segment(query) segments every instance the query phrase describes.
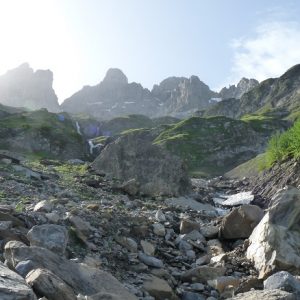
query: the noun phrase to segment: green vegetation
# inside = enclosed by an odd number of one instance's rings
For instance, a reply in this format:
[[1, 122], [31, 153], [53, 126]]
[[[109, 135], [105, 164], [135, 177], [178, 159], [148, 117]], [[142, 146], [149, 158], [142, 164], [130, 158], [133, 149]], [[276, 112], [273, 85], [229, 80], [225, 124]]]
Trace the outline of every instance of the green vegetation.
[[219, 175], [237, 165], [238, 162], [243, 162], [243, 155], [236, 152], [239, 147], [247, 145], [253, 136], [254, 132], [249, 125], [245, 122], [224, 117], [212, 117], [208, 118], [192, 117], [176, 124], [167, 126], [157, 137], [154, 141], [154, 144], [163, 146], [173, 153], [185, 160], [189, 171], [193, 176], [204, 176]]
[[109, 131], [112, 135], [116, 135], [127, 130], [131, 129], [146, 128], [150, 128], [154, 127], [154, 124], [151, 119], [146, 116], [142, 115], [132, 114], [133, 115], [124, 116], [115, 118], [111, 120], [107, 121], [102, 124], [102, 130], [105, 131]]
[[288, 158], [296, 158], [296, 159], [300, 158], [300, 120], [298, 120], [293, 126], [282, 134], [278, 133], [276, 134], [270, 139], [266, 153], [266, 167], [271, 167], [275, 162], [279, 162], [284, 160]]
[[266, 154], [262, 153], [240, 165], [231, 170], [224, 175], [229, 178], [234, 178], [243, 179], [244, 177], [248, 177], [257, 176], [264, 168], [266, 164]]

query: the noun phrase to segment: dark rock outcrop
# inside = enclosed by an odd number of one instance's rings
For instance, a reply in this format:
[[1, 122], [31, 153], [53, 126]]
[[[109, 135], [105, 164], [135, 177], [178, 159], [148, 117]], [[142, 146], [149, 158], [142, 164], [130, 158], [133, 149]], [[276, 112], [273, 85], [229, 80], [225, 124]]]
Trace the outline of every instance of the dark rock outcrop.
[[0, 77], [0, 103], [15, 107], [23, 107], [34, 110], [36, 109], [45, 108], [52, 112], [56, 112], [60, 111], [57, 97], [52, 87], [53, 79], [53, 73], [49, 70], [38, 70], [34, 72], [26, 62], [18, 67], [8, 72]]

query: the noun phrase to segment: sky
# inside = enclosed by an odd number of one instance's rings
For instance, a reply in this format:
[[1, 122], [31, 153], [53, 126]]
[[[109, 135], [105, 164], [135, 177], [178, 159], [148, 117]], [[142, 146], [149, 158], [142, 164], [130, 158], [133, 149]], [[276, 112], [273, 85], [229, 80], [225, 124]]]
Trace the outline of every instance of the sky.
[[234, 0], [108, 0], [0, 0], [0, 75], [26, 61], [35, 69], [51, 69], [54, 74], [54, 88], [61, 102], [86, 85], [94, 85], [100, 82], [109, 68], [120, 68], [131, 82], [135, 81], [150, 89], [155, 84], [170, 76], [187, 76], [196, 75], [214, 90], [236, 83], [242, 77], [255, 78], [261, 81], [270, 77], [278, 77], [290, 67], [300, 62], [300, 0], [254, 0], [250, 1]]

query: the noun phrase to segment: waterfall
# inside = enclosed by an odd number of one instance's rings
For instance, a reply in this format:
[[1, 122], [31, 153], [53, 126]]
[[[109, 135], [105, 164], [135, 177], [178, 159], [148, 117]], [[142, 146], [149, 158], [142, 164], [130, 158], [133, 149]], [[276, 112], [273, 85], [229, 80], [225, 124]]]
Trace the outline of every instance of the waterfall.
[[82, 135], [80, 128], [80, 126], [77, 120], [76, 123], [76, 129], [78, 134], [81, 135]]
[[90, 152], [91, 156], [93, 154], [93, 150], [96, 148], [100, 148], [104, 146], [104, 145], [100, 143], [95, 145], [94, 144], [92, 140], [88, 140], [88, 143], [90, 148]]

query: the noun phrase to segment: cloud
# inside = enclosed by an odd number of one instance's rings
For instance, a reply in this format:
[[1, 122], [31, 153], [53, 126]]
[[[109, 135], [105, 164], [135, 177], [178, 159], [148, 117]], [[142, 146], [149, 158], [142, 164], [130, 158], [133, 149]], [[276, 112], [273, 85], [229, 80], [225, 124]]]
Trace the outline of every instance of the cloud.
[[227, 82], [229, 83], [236, 82], [242, 77], [255, 78], [260, 81], [270, 77], [277, 77], [281, 75], [289, 68], [296, 64], [300, 63], [300, 23], [294, 22], [269, 22], [258, 27], [252, 37], [243, 37], [232, 41], [231, 45], [234, 51], [232, 70]]

